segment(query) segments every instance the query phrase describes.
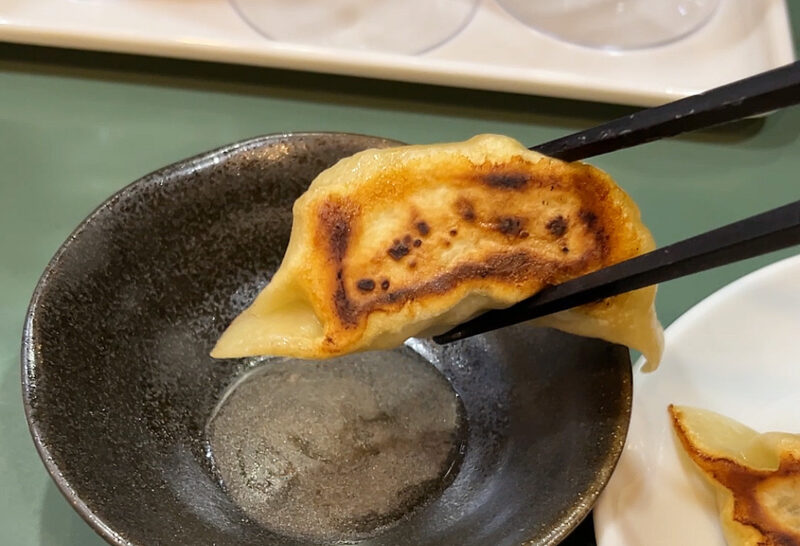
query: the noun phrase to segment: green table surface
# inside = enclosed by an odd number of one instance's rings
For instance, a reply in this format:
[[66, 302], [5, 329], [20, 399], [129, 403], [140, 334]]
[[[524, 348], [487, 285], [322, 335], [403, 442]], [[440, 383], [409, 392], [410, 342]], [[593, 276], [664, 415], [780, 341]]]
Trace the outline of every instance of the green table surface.
[[[21, 330], [28, 301], [43, 268], [73, 228], [100, 202], [131, 181], [166, 164], [227, 143], [262, 134], [292, 131], [343, 131], [379, 135], [413, 143], [460, 140], [481, 132], [505, 133], [531, 145], [628, 113], [630, 108], [584, 102], [319, 75], [298, 72], [0, 44], [0, 544], [12, 546], [97, 546], [104, 543], [67, 504], [48, 476], [33, 447], [22, 411], [19, 363]], [[608, 155], [591, 161], [611, 173], [642, 208], [644, 219], [662, 245], [800, 198], [800, 107], [777, 112], [765, 120], [753, 120]], [[702, 299], [729, 282], [772, 261], [798, 252], [795, 248], [667, 283], [660, 288], [656, 307], [665, 326]], [[592, 543], [589, 521], [568, 542], [575, 545]], [[795, 37], [800, 36], [800, 3], [791, 2]]]

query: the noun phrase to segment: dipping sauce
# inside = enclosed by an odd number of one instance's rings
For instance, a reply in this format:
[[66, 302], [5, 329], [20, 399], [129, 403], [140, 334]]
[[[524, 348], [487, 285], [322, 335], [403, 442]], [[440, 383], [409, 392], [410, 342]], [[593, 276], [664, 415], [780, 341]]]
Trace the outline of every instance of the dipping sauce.
[[318, 541], [350, 540], [373, 536], [436, 497], [454, 478], [463, 451], [464, 427], [461, 401], [438, 369], [410, 351], [360, 353], [328, 361], [274, 360], [247, 374], [224, 397], [207, 428], [212, 459], [227, 492], [249, 517], [278, 534]]

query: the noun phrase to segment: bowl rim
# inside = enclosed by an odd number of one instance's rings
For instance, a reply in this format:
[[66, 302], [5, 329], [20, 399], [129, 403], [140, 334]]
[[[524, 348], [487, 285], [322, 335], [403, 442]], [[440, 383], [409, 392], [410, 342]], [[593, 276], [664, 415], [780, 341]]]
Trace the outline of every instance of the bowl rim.
[[[59, 468], [46, 445], [33, 409], [36, 369], [39, 364], [35, 354], [34, 323], [37, 317], [41, 299], [56, 268], [73, 243], [95, 220], [114, 204], [137, 190], [139, 186], [145, 185], [155, 180], [168, 178], [192, 170], [217, 164], [228, 156], [257, 148], [269, 143], [288, 139], [318, 137], [349, 137], [400, 146], [406, 143], [392, 139], [359, 133], [332, 131], [297, 131], [265, 134], [230, 143], [177, 161], [143, 175], [114, 192], [87, 215], [71, 232], [49, 260], [36, 285], [27, 308], [23, 328], [20, 360], [22, 397], [25, 418], [38, 455], [59, 490], [73, 508], [101, 537], [114, 546], [143, 546], [128, 540], [118, 533], [100, 517], [83, 501]], [[585, 498], [587, 502], [575, 503], [563, 515], [560, 524], [556, 526], [546, 539], [546, 544], [553, 545], [560, 543], [589, 515], [597, 499], [609, 480], [623, 451], [627, 435], [632, 407], [632, 368], [628, 354], [629, 365], [624, 368], [624, 377], [619, 394], [623, 399], [624, 410], [619, 419], [620, 430], [611, 444], [603, 465], [599, 467], [592, 481], [587, 486]], [[532, 546], [536, 539], [523, 542], [519, 546]]]

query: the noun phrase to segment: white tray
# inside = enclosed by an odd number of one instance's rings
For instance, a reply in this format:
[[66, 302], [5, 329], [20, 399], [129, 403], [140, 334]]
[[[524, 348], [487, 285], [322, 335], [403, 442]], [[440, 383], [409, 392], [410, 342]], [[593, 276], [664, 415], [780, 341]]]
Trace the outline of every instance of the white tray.
[[350, 50], [335, 50], [269, 41], [246, 24], [225, 0], [0, 0], [0, 41], [227, 62], [533, 94], [648, 106], [666, 102], [793, 61], [794, 53], [785, 0], [724, 0], [710, 22], [688, 38], [667, 46], [626, 53], [610, 53], [567, 44], [537, 32], [516, 21], [491, 0], [482, 0], [477, 12], [464, 30], [440, 47], [418, 56], [397, 55]]

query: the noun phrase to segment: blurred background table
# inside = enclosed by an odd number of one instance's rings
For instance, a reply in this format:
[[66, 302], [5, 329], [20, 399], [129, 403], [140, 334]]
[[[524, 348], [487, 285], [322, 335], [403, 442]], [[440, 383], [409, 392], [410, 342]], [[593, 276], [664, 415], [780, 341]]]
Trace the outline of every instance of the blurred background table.
[[[411, 143], [461, 140], [480, 132], [504, 133], [531, 145], [628, 113], [630, 108], [593, 103], [238, 66], [14, 45], [0, 44], [0, 340], [0, 542], [13, 546], [98, 546], [105, 543], [74, 512], [47, 475], [34, 450], [23, 415], [20, 390], [19, 351], [22, 323], [28, 301], [42, 269], [73, 228], [97, 205], [119, 188], [154, 169], [208, 149], [260, 134], [294, 131], [343, 131], [379, 135]], [[593, 163], [609, 171], [637, 202], [660, 245], [800, 198], [800, 107], [754, 120], [596, 158]], [[704, 297], [733, 280], [765, 264], [794, 253], [796, 248], [668, 283], [660, 288], [657, 307], [665, 326]], [[564, 544], [579, 546], [594, 544], [591, 521], [586, 521]], [[800, 4], [791, 2], [794, 42], [800, 38]]]

